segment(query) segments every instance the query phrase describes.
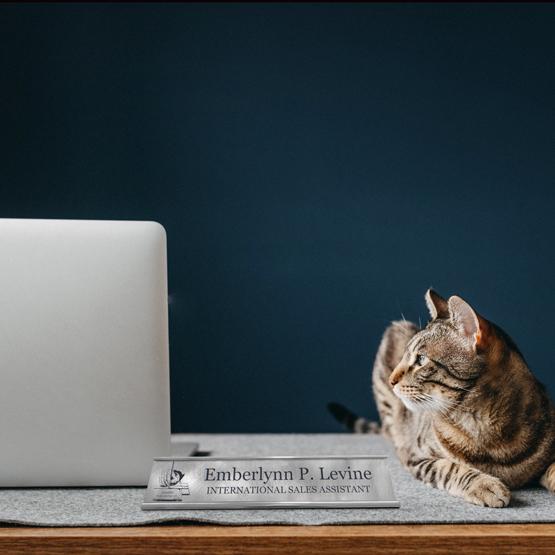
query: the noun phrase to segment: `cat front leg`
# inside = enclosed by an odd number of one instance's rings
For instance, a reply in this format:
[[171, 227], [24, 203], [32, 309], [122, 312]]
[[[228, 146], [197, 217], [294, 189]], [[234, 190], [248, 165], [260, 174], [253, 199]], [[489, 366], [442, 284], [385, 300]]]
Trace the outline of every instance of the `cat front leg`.
[[502, 481], [495, 477], [480, 471], [468, 465], [442, 458], [409, 458], [406, 464], [407, 469], [418, 479], [433, 487], [444, 490], [454, 496], [459, 497], [469, 502], [480, 506], [501, 508], [507, 506], [510, 501], [510, 491]]

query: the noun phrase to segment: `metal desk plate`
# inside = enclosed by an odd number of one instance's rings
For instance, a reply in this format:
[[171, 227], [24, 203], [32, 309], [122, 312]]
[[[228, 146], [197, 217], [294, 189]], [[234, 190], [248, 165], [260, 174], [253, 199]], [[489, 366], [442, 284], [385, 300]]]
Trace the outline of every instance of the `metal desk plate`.
[[392, 508], [400, 507], [395, 497], [385, 456], [345, 456], [299, 457], [278, 457], [219, 458], [207, 457], [167, 457], [154, 459], [152, 470], [142, 506], [142, 510], [193, 509], [303, 508], [373, 507]]

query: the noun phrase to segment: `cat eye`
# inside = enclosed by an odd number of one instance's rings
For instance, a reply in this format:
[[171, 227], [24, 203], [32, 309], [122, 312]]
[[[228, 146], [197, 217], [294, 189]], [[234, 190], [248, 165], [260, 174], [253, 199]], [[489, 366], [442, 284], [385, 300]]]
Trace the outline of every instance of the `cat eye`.
[[419, 366], [420, 366], [424, 365], [427, 361], [427, 357], [426, 356], [422, 354], [418, 354], [415, 359], [415, 364]]

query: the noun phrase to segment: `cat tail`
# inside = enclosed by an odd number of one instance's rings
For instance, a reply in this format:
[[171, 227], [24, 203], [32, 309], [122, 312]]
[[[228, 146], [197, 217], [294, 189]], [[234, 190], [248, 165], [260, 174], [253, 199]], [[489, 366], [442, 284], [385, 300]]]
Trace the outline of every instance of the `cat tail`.
[[346, 427], [350, 431], [357, 433], [372, 433], [379, 434], [381, 430], [380, 425], [376, 422], [370, 421], [363, 417], [358, 416], [342, 405], [334, 402], [332, 402], [327, 405], [328, 409], [335, 419]]

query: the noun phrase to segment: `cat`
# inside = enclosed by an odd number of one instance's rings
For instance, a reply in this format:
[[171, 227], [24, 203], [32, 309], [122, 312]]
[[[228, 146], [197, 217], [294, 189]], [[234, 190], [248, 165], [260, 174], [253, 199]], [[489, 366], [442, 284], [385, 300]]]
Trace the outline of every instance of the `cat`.
[[[417, 479], [476, 505], [499, 508], [509, 506], [511, 490], [537, 481], [551, 492], [555, 492], [555, 409], [543, 386], [531, 373], [523, 356], [508, 335], [497, 326], [480, 315], [458, 295], [445, 299], [430, 288], [424, 297], [432, 319], [423, 330], [407, 321], [395, 321], [386, 329], [376, 356], [372, 377], [373, 390], [381, 422], [381, 432], [392, 441], [401, 463]], [[332, 403], [329, 408], [336, 417], [354, 431], [367, 432], [377, 431], [377, 425], [355, 415], [340, 405]]]

